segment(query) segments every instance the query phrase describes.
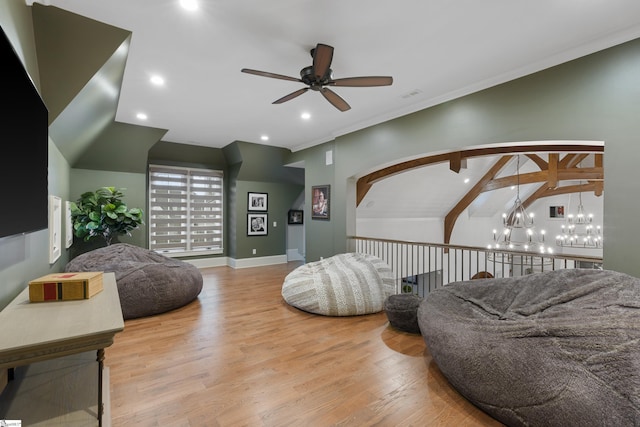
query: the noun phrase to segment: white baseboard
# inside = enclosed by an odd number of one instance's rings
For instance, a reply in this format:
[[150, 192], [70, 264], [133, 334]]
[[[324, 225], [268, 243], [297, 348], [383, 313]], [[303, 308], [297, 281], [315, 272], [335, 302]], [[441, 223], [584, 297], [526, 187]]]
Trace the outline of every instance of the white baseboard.
[[188, 259], [183, 259], [183, 261], [187, 262], [199, 268], [207, 268], [214, 267], [229, 266], [229, 257], [210, 257], [212, 258]]
[[284, 255], [279, 255], [263, 257], [257, 257], [237, 259], [226, 257], [205, 258], [197, 259], [184, 259], [184, 261], [189, 263], [200, 269], [206, 268], [228, 266], [235, 269], [244, 268], [255, 267], [278, 264], [286, 263], [289, 261], [305, 261], [298, 253], [298, 258], [293, 259], [283, 254]]
[[245, 268], [286, 263], [287, 261], [287, 256], [283, 254], [283, 255], [270, 256], [266, 257], [259, 257], [239, 259], [229, 259], [229, 266], [233, 268]]

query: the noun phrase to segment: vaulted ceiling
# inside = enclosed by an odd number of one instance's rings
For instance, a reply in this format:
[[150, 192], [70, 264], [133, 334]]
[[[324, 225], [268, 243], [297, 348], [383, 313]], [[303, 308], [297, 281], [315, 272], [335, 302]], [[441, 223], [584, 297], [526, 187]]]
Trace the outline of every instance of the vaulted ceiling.
[[[590, 192], [599, 197], [603, 195], [604, 183], [603, 154], [605, 146], [599, 143], [587, 144], [563, 144], [543, 145], [529, 144], [489, 147], [427, 156], [399, 163], [360, 177], [357, 183], [357, 214], [359, 218], [441, 218], [444, 222], [444, 242], [448, 243], [455, 223], [461, 213], [469, 208], [469, 215], [479, 217], [492, 217], [509, 209], [517, 196], [521, 199], [525, 208], [546, 197], [579, 192]], [[519, 194], [512, 191], [517, 186]]]

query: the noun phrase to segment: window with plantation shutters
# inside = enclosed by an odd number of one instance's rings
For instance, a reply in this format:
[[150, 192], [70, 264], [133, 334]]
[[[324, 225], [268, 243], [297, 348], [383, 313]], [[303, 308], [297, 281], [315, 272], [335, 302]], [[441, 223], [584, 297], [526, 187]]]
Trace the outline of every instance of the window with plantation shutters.
[[149, 165], [149, 249], [168, 255], [186, 255], [190, 254], [223, 253], [223, 176], [222, 171], [154, 165]]

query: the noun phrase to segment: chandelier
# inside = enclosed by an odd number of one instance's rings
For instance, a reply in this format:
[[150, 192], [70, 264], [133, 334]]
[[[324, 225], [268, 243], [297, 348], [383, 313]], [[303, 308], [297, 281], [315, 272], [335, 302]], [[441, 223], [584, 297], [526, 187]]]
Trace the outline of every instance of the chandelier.
[[566, 224], [561, 225], [561, 234], [556, 236], [556, 245], [563, 247], [588, 248], [589, 249], [602, 248], [603, 239], [600, 225], [593, 225], [593, 214], [585, 215], [582, 200], [581, 193], [579, 193], [579, 203], [576, 215], [568, 214]]
[[519, 154], [517, 157], [517, 174], [516, 196], [513, 207], [507, 213], [503, 213], [502, 218], [503, 226], [500, 232], [496, 229], [493, 230], [493, 245], [488, 245], [488, 249], [501, 249], [522, 251], [529, 252], [537, 252], [542, 254], [554, 252], [553, 250], [545, 245], [545, 231], [542, 229], [538, 235], [534, 222], [534, 214], [527, 213], [520, 199], [519, 186]]

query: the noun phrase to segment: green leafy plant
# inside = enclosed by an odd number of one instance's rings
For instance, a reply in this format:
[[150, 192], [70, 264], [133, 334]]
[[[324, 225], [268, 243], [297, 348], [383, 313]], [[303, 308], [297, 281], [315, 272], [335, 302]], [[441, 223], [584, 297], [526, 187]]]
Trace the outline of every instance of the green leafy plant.
[[76, 202], [71, 202], [71, 215], [75, 236], [87, 241], [101, 236], [105, 241], [107, 246], [111, 244], [114, 237], [125, 234], [130, 236], [132, 231], [144, 223], [142, 210], [138, 208], [129, 209], [122, 200], [125, 189], [118, 189], [114, 187], [102, 187], [93, 192], [84, 192]]

